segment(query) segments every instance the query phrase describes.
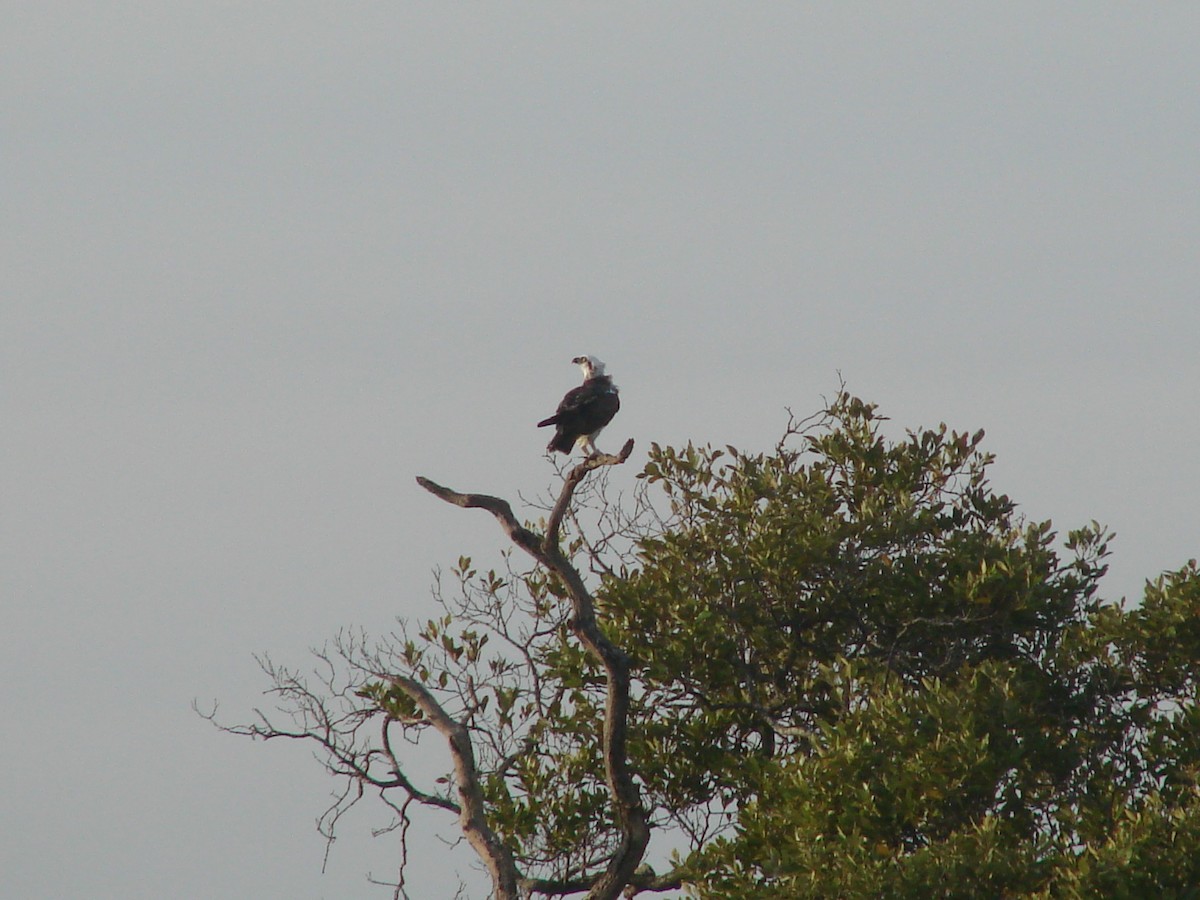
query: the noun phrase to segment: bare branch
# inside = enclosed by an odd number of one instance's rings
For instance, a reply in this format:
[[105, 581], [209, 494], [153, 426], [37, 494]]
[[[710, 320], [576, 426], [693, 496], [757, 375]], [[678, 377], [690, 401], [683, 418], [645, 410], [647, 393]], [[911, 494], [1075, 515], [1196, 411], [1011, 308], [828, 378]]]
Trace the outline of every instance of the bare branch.
[[[223, 732], [266, 740], [284, 738], [315, 743], [321, 749], [327, 771], [344, 780], [329, 806], [317, 820], [317, 831], [326, 841], [323, 865], [327, 864], [340, 819], [363, 798], [366, 786], [374, 787], [385, 804], [398, 814], [396, 823], [375, 833], [379, 834], [400, 828], [401, 860], [399, 884], [403, 885], [407, 851], [408, 812], [411, 802], [461, 815], [460, 805], [440, 794], [420, 789], [407, 776], [391, 744], [395, 736], [388, 726], [413, 726], [373, 705], [364, 709], [361, 703], [362, 677], [372, 676], [377, 667], [368, 659], [356, 662], [356, 655], [364, 645], [352, 635], [334, 642], [339, 655], [349, 666], [349, 680], [334, 664], [334, 658], [326, 649], [314, 650], [319, 665], [312, 673], [320, 683], [310, 687], [300, 672], [274, 664], [266, 655], [256, 658], [275, 686], [266, 692], [278, 698], [277, 712], [291, 718], [291, 727], [281, 727], [260, 710], [255, 710], [256, 721], [249, 724], [228, 726], [216, 721], [216, 704], [209, 711], [192, 704], [198, 713]], [[368, 735], [375, 722], [382, 722], [381, 743], [375, 748]], [[404, 795], [402, 803], [395, 803], [388, 792], [400, 789]], [[421, 721], [419, 728], [431, 727], [431, 722]], [[401, 887], [396, 896], [404, 896]]]
[[567, 510], [575, 490], [589, 472], [599, 467], [622, 464], [627, 460], [632, 451], [634, 444], [633, 439], [629, 439], [618, 454], [595, 454], [573, 468], [566, 478], [558, 500], [552, 511], [547, 524], [546, 541], [547, 545], [557, 545], [562, 519]]
[[407, 694], [421, 709], [434, 728], [446, 738], [454, 763], [460, 802], [460, 826], [468, 841], [485, 864], [492, 879], [497, 897], [518, 899], [518, 873], [511, 853], [487, 823], [485, 807], [472, 743], [467, 727], [449, 716], [440, 704], [424, 686], [412, 678], [379, 672], [379, 677], [386, 679]]
[[[602, 743], [606, 779], [620, 839], [604, 871], [594, 878], [571, 882], [575, 886], [570, 893], [587, 889], [587, 900], [614, 900], [633, 880], [649, 841], [649, 821], [628, 764], [627, 735], [630, 695], [630, 657], [606, 637], [597, 624], [594, 601], [581, 576], [558, 545], [561, 524], [576, 488], [593, 469], [626, 462], [634, 446], [630, 439], [617, 455], [595, 454], [573, 468], [565, 479], [558, 499], [549, 517], [545, 536], [540, 537], [517, 522], [508, 501], [482, 494], [462, 494], [418, 476], [417, 483], [444, 501], [465, 508], [481, 508], [493, 513], [513, 542], [561, 578], [571, 598], [573, 614], [569, 624], [581, 643], [604, 666], [607, 684], [606, 704]], [[464, 800], [464, 829], [467, 816]]]
[[[460, 806], [447, 798], [424, 792], [411, 783], [403, 771], [391, 744], [389, 727], [395, 719], [389, 717], [384, 720], [381, 737], [384, 752], [391, 763], [392, 771], [394, 775], [394, 785], [402, 788], [407, 794], [409, 799], [413, 799], [425, 805], [435, 806], [460, 815], [462, 811]], [[407, 799], [404, 806], [407, 807]], [[388, 787], [393, 785], [383, 785]]]
[[418, 476], [416, 480], [420, 486], [446, 502], [465, 508], [482, 508], [492, 513], [500, 523], [512, 541], [527, 551], [536, 553], [534, 549], [539, 545], [540, 539], [536, 534], [523, 527], [516, 519], [508, 502], [502, 499], [488, 495], [469, 493], [460, 493], [444, 487], [422, 476]]

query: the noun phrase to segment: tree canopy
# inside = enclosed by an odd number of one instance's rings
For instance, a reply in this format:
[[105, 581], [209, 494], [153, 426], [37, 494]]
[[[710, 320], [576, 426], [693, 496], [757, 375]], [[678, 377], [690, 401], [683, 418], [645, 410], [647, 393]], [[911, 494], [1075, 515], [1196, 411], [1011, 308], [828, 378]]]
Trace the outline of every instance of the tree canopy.
[[[315, 680], [264, 659], [280, 708], [233, 732], [315, 740], [347, 790], [326, 825], [371, 788], [390, 806], [403, 833], [414, 805], [453, 815], [487, 866], [496, 896], [614, 896], [649, 891], [701, 897], [1200, 897], [1200, 577], [1194, 560], [1149, 582], [1139, 604], [1106, 599], [1099, 593], [1112, 535], [1094, 522], [1060, 536], [1049, 522], [1028, 521], [1009, 497], [992, 489], [982, 438], [937, 427], [888, 438], [877, 408], [843, 392], [812, 420], [790, 422], [772, 452], [652, 446], [633, 497], [608, 497], [606, 472], [629, 456], [593, 458], [569, 471], [543, 522], [522, 526], [502, 499], [422, 484], [440, 499], [493, 513], [513, 543], [500, 565], [483, 571], [465, 556], [435, 593], [444, 615], [376, 642], [344, 635], [323, 657], [338, 674]], [[442, 782], [419, 786], [409, 775], [415, 753], [432, 753], [447, 761]], [[644, 866], [648, 841], [660, 833], [677, 848], [668, 866]], [[440, 747], [420, 740], [433, 731], [444, 737]]]

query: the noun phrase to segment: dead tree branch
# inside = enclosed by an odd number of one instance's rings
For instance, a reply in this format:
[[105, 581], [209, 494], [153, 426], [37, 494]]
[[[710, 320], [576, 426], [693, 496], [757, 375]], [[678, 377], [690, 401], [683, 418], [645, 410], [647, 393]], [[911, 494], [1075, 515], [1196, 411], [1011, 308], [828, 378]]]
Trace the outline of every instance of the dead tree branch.
[[412, 678], [381, 673], [381, 675], [406, 694], [418, 705], [431, 725], [447, 739], [454, 764], [460, 802], [459, 823], [464, 835], [488, 868], [498, 898], [518, 897], [518, 873], [511, 853], [487, 823], [485, 808], [473, 747], [467, 727], [447, 714], [441, 705], [425, 687]]
[[[588, 884], [579, 882], [574, 890], [587, 890], [587, 900], [615, 900], [625, 887], [636, 883], [635, 873], [649, 844], [649, 821], [628, 763], [627, 736], [630, 695], [630, 657], [609, 640], [597, 624], [594, 601], [581, 576], [559, 545], [561, 526], [575, 490], [590, 472], [602, 466], [621, 464], [627, 460], [634, 446], [630, 439], [617, 455], [595, 454], [571, 469], [548, 519], [545, 535], [538, 535], [518, 522], [508, 501], [488, 495], [455, 491], [418, 476], [418, 484], [444, 501], [465, 508], [481, 508], [493, 514], [512, 542], [561, 579], [573, 603], [570, 627], [585, 648], [605, 669], [607, 689], [602, 749], [607, 784], [620, 840], [606, 867]], [[486, 842], [474, 845], [489, 867], [493, 866], [491, 846]], [[498, 844], [494, 851], [508, 858], [503, 872], [516, 871], [510, 853]], [[464, 746], [451, 745], [457, 754], [470, 752], [469, 737], [461, 724]], [[467, 801], [464, 795], [463, 826], [467, 826]], [[495, 879], [498, 894], [503, 897], [502, 882]], [[481, 814], [478, 823], [486, 827]], [[525, 882], [528, 891], [534, 882]]]

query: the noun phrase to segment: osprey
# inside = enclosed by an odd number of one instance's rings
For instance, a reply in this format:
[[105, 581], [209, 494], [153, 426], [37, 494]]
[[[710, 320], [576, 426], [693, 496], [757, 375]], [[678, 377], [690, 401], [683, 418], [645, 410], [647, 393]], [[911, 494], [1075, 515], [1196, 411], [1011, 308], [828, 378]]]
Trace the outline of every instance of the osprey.
[[571, 361], [580, 366], [584, 376], [584, 383], [565, 394], [555, 414], [539, 422], [538, 427], [556, 425], [555, 435], [548, 445], [547, 450], [569, 453], [576, 444], [589, 456], [598, 452], [593, 440], [611, 420], [620, 407], [617, 387], [605, 372], [605, 364], [594, 356], [579, 356]]

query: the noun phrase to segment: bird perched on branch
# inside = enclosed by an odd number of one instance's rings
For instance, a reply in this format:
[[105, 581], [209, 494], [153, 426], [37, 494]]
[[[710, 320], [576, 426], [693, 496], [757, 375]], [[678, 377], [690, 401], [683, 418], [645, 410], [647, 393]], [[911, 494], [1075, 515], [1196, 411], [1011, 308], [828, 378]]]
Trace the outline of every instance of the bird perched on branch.
[[605, 372], [605, 364], [594, 356], [579, 356], [571, 361], [580, 366], [584, 376], [583, 383], [565, 394], [554, 415], [538, 422], [538, 427], [556, 425], [555, 435], [548, 445], [547, 450], [569, 453], [576, 444], [589, 456], [598, 452], [594, 440], [615, 415], [620, 405], [617, 387]]

